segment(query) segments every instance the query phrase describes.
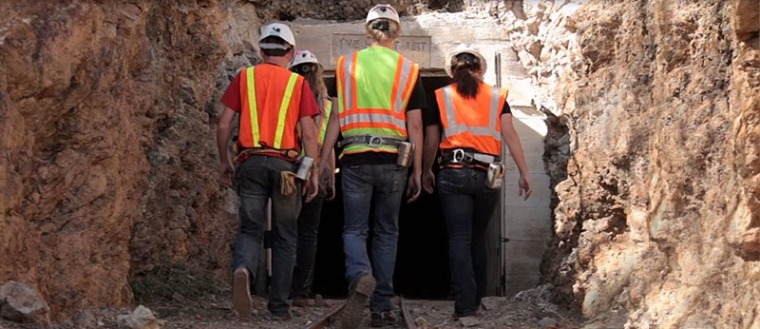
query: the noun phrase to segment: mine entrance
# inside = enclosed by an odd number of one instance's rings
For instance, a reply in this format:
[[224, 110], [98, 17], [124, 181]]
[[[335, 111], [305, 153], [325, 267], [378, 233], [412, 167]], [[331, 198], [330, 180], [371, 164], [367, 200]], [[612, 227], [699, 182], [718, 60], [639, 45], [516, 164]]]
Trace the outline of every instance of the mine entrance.
[[[402, 203], [399, 219], [400, 233], [397, 252], [397, 258], [394, 282], [396, 293], [408, 298], [443, 299], [449, 296], [448, 248], [445, 223], [441, 212], [437, 194], [428, 195], [423, 192], [422, 196], [412, 204]], [[343, 216], [342, 196], [340, 189], [341, 177], [339, 172], [336, 177], [337, 196], [335, 200], [325, 203], [322, 212], [318, 241], [318, 247], [313, 291], [326, 297], [337, 298], [345, 297], [347, 292], [347, 283], [344, 277], [345, 270], [342, 238]], [[450, 83], [450, 78], [440, 71], [423, 72], [421, 79], [430, 105], [435, 100], [434, 90]], [[330, 95], [336, 96], [334, 78], [328, 77], [326, 81]]]

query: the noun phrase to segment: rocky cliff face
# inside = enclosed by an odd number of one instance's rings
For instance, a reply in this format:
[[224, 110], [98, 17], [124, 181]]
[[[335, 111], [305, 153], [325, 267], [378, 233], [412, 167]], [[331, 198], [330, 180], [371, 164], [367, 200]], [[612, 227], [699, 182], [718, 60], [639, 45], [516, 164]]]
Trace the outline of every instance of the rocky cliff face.
[[568, 178], [556, 187], [560, 202], [556, 210], [556, 239], [551, 279], [567, 297], [575, 298], [584, 316], [597, 320], [593, 325], [667, 328], [760, 328], [760, 171], [760, 16], [760, 4], [756, 0], [686, 1], [653, 0], [589, 2], [574, 19], [581, 61], [574, 61], [556, 97], [562, 107], [574, 150], [567, 166]]
[[[292, 20], [298, 18], [345, 21], [346, 20], [360, 20], [365, 18], [369, 8], [376, 4], [391, 4], [402, 15], [408, 15], [430, 10], [441, 10], [458, 11], [473, 4], [484, 1], [482, 0], [337, 0], [282, 0], [278, 1], [246, 0], [261, 9], [257, 12], [260, 18], [267, 19]], [[507, 0], [512, 3], [515, 0]]]
[[3, 1], [0, 5], [0, 113], [0, 258], [0, 283], [10, 279], [26, 282], [38, 289], [52, 306], [55, 315], [65, 315], [81, 308], [106, 305], [122, 305], [132, 300], [127, 275], [147, 270], [155, 265], [173, 261], [197, 263], [213, 270], [225, 266], [231, 229], [225, 209], [225, 195], [217, 183], [214, 144], [205, 108], [211, 103], [219, 66], [228, 50], [223, 38], [222, 22], [224, 10], [217, 1], [185, 1], [175, 2], [139, 1], [98, 3], [74, 0], [65, 2]]
[[[237, 69], [259, 61], [254, 45], [262, 19], [284, 19], [297, 14], [312, 18], [357, 18], [365, 13], [349, 14], [345, 7], [323, 7], [318, 3], [298, 7], [298, 12], [290, 13], [286, 2], [269, 3], [257, 12], [256, 1], [214, 0], [194, 0], [169, 3], [145, 0], [130, 1], [122, 4], [71, 0], [57, 3], [19, 0], [0, 3], [0, 130], [0, 283], [14, 279], [36, 287], [51, 306], [54, 318], [68, 317], [83, 308], [129, 304], [133, 298], [128, 277], [151, 276], [154, 270], [168, 264], [201, 268], [220, 279], [226, 278], [232, 240], [237, 223], [235, 194], [218, 185], [214, 128], [218, 98]], [[350, 8], [372, 5], [364, 2]]]
[[[620, 327], [706, 327], [755, 328], [760, 326], [760, 142], [760, 6], [756, 0], [715, 0], [680, 2], [665, 0], [592, 1], [571, 18], [547, 9], [575, 2], [532, 1], [535, 10], [524, 10], [523, 1], [508, 0], [487, 9], [507, 10], [522, 23], [508, 32], [529, 35], [515, 39], [519, 58], [544, 92], [538, 101], [554, 114], [548, 165], [558, 183], [554, 249], [546, 264], [547, 278], [560, 299], [577, 306], [593, 325]], [[75, 0], [52, 2], [12, 0], [0, 2], [0, 173], [0, 283], [10, 279], [25, 282], [38, 289], [50, 305], [55, 318], [67, 317], [83, 307], [123, 305], [133, 300], [127, 277], [145, 275], [164, 264], [177, 263], [201, 267], [221, 278], [227, 271], [230, 244], [236, 223], [234, 197], [217, 183], [213, 128], [216, 97], [239, 68], [258, 61], [253, 44], [260, 21], [273, 18], [361, 19], [368, 1], [332, 4], [221, 0], [98, 2]], [[422, 7], [455, 10], [480, 1], [434, 1], [391, 1], [408, 14]], [[555, 38], [551, 30], [577, 32], [577, 38]]]

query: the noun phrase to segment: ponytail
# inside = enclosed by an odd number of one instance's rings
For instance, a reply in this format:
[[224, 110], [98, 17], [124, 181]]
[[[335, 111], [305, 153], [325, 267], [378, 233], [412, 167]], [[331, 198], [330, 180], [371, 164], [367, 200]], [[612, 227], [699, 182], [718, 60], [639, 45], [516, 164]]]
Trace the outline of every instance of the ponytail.
[[476, 97], [479, 91], [481, 79], [479, 74], [480, 68], [479, 62], [458, 61], [453, 58], [451, 65], [451, 70], [457, 91], [462, 97], [471, 99]]

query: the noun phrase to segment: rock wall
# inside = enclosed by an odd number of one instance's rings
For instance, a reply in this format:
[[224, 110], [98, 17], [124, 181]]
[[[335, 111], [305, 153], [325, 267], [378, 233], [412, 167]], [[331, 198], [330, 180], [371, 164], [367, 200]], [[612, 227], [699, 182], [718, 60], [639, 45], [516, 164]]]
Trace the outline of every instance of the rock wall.
[[567, 167], [568, 178], [556, 187], [560, 202], [556, 209], [555, 240], [550, 279], [566, 299], [577, 303], [584, 316], [593, 320], [588, 327], [668, 328], [760, 328], [760, 184], [760, 17], [760, 3], [755, 0], [707, 1], [631, 0], [627, 1], [595, 1], [587, 3], [574, 19], [581, 61], [573, 63], [556, 95], [574, 148]]
[[226, 9], [217, 1], [194, 1], [164, 2], [143, 0], [95, 3], [77, 0], [58, 2], [11, 0], [0, 3], [0, 135], [0, 283], [12, 279], [30, 284], [41, 292], [58, 318], [83, 308], [108, 305], [118, 306], [132, 301], [127, 275], [148, 271], [156, 265], [174, 261], [195, 263], [213, 271], [226, 267], [232, 230], [226, 195], [218, 185], [214, 141], [206, 110], [212, 102], [220, 67], [229, 50], [223, 38], [222, 20]]
[[[589, 326], [757, 328], [760, 324], [760, 148], [760, 9], [757, 0], [670, 1], [666, 0], [589, 1], [579, 13], [566, 17], [561, 11], [579, 1], [504, 1], [494, 5], [471, 1], [392, 1], [405, 14], [425, 9], [458, 10], [465, 7], [483, 10], [516, 23], [505, 24], [506, 38], [512, 37], [519, 60], [543, 91], [535, 103], [557, 117], [550, 118], [548, 168], [558, 183], [554, 249], [546, 263], [547, 282], [553, 283], [558, 299], [577, 306], [592, 322]], [[127, 277], [150, 274], [155, 268], [175, 262], [204, 268], [219, 278], [225, 277], [236, 220], [235, 197], [218, 186], [213, 126], [220, 92], [239, 68], [259, 60], [252, 44], [261, 21], [277, 18], [361, 19], [371, 3], [271, 2], [232, 0], [192, 0], [173, 2], [136, 0], [125, 3], [72, 0], [55, 2], [12, 0], [0, 2], [0, 227], [0, 283], [10, 280], [25, 282], [40, 291], [58, 320], [86, 307], [124, 305], [133, 299]], [[579, 34], [567, 39], [565, 30]]]
[[364, 19], [369, 8], [376, 4], [391, 4], [402, 15], [416, 14], [425, 11], [434, 10], [459, 11], [474, 4], [488, 1], [480, 0], [337, 0], [286, 0], [282, 1], [246, 0], [261, 9], [257, 12], [259, 17], [266, 20], [273, 19], [285, 20], [289, 21], [297, 18], [327, 20], [347, 21]]

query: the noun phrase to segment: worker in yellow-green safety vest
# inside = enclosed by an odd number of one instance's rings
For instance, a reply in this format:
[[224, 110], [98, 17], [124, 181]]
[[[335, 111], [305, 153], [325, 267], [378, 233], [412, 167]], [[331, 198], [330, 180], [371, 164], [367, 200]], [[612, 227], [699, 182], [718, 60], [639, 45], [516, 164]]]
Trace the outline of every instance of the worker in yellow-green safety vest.
[[[345, 216], [343, 236], [346, 271], [346, 279], [350, 282], [349, 295], [341, 315], [342, 328], [358, 328], [363, 321], [364, 305], [370, 297], [371, 325], [375, 328], [395, 323], [399, 317], [390, 300], [394, 296], [393, 279], [399, 230], [398, 222], [400, 207], [406, 189], [409, 203], [418, 197], [421, 189], [422, 152], [423, 134], [422, 110], [427, 108], [425, 92], [419, 79], [419, 65], [406, 58], [394, 50], [394, 43], [400, 34], [401, 24], [397, 11], [389, 5], [378, 5], [369, 10], [364, 28], [372, 43], [369, 47], [338, 58], [335, 75], [338, 98], [338, 126], [329, 124], [321, 157], [327, 157], [340, 132], [343, 137], [340, 143], [341, 184]], [[367, 244], [370, 217], [373, 221], [371, 264]], [[410, 165], [413, 173], [408, 175]]]
[[[314, 274], [315, 260], [317, 241], [317, 236], [323, 202], [327, 200], [332, 200], [335, 196], [334, 178], [335, 158], [334, 152], [328, 152], [329, 156], [323, 160], [327, 164], [325, 172], [320, 173], [319, 193], [312, 201], [304, 203], [297, 222], [298, 228], [298, 242], [296, 256], [296, 263], [293, 276], [291, 294], [294, 306], [310, 306], [309, 301]], [[321, 113], [314, 118], [318, 132], [318, 141], [320, 148], [323, 143], [328, 124], [338, 125], [337, 119], [330, 123], [331, 116], [335, 102], [328, 96], [326, 87], [323, 80], [323, 68], [313, 53], [307, 50], [298, 50], [295, 55], [290, 67], [291, 71], [295, 72], [303, 76], [312, 88], [313, 94]]]

